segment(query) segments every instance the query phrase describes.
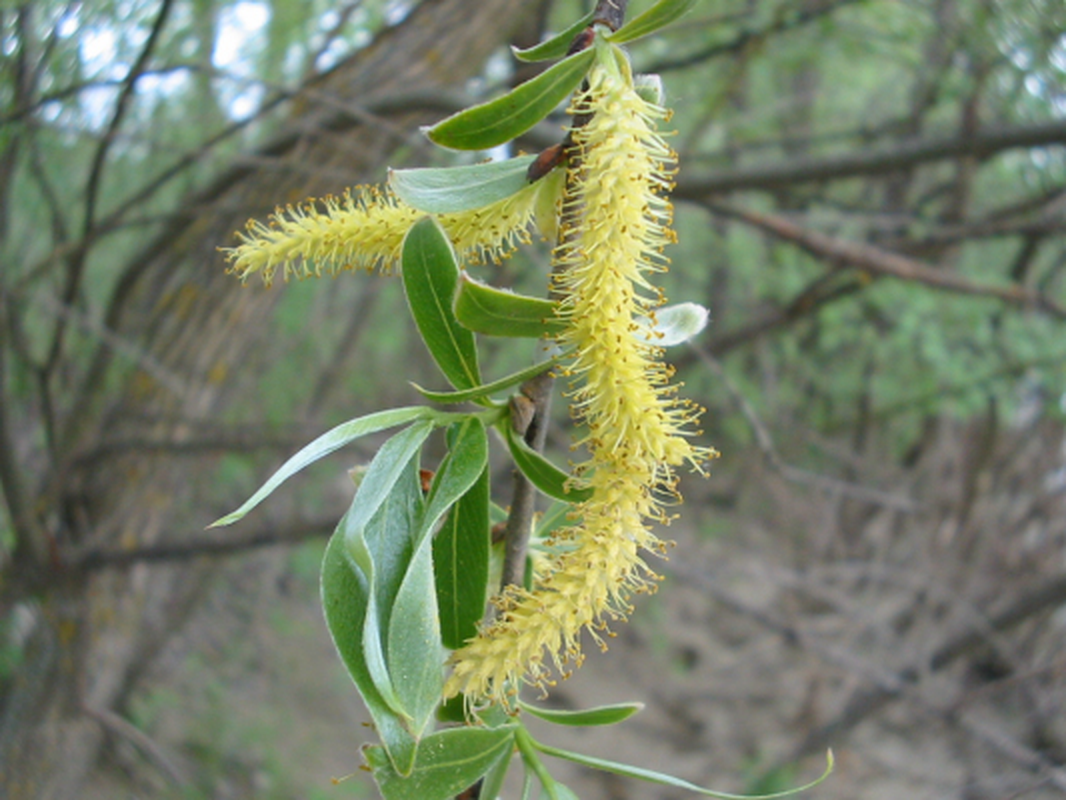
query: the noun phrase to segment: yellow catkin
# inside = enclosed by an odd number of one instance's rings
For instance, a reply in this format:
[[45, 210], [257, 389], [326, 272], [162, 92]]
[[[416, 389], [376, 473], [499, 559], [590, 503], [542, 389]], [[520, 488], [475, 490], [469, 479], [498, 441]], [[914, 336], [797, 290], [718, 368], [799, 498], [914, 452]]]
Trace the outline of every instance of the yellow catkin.
[[[253, 220], [249, 222], [238, 246], [224, 249], [231, 272], [243, 281], [258, 273], [269, 287], [280, 267], [284, 280], [321, 276], [323, 271], [333, 275], [345, 270], [364, 269], [389, 271], [399, 262], [404, 237], [413, 224], [425, 214], [401, 201], [387, 189], [359, 187], [340, 196], [277, 209], [266, 224]], [[557, 182], [541, 180], [498, 202], [468, 211], [441, 214], [437, 217], [461, 257], [467, 260], [499, 260], [511, 254], [518, 244], [528, 242], [541, 193], [557, 187]]]
[[576, 97], [569, 112], [589, 118], [573, 135], [578, 155], [564, 218], [572, 226], [555, 252], [562, 315], [569, 324], [558, 340], [575, 354], [565, 371], [573, 377], [570, 396], [573, 416], [588, 429], [580, 443], [588, 448], [590, 459], [577, 468], [577, 478], [592, 489], [592, 497], [574, 511], [578, 523], [558, 535], [559, 551], [547, 576], [531, 591], [511, 586], [496, 600], [498, 619], [453, 655], [445, 694], [506, 702], [521, 681], [544, 688], [553, 674], [581, 661], [580, 636], [584, 629], [602, 644], [602, 631], [609, 620], [625, 618], [632, 594], [653, 588], [655, 577], [642, 560], [641, 551], [662, 551], [662, 544], [649, 529], [650, 521], [666, 521], [660, 498], [676, 496], [672, 468], [687, 463], [697, 468], [715, 452], [690, 444], [688, 430], [699, 410], [678, 398], [660, 351], [640, 335], [653, 308], [663, 301], [647, 276], [667, 269], [662, 249], [673, 240], [670, 205], [664, 194], [670, 189], [674, 155], [655, 129], [667, 112], [638, 96], [624, 60], [593, 67], [587, 89]]

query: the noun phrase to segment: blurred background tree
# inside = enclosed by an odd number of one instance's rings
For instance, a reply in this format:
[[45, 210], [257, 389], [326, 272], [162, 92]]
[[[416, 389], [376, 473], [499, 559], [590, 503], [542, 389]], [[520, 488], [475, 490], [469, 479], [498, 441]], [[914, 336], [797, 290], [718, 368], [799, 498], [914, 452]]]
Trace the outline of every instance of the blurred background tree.
[[[668, 294], [712, 308], [712, 329], [678, 358], [688, 394], [709, 406], [707, 439], [724, 452], [708, 485], [690, 481], [677, 558], [663, 564], [669, 590], [646, 604], [657, 623], [620, 632], [621, 672], [560, 685], [558, 703], [619, 699], [610, 688], [632, 680], [650, 688], [651, 706], [630, 734], [610, 733], [610, 753], [672, 760], [700, 784], [746, 773], [738, 789], [765, 790], [829, 743], [841, 754], [839, 773], [818, 791], [820, 797], [1063, 797], [1066, 789], [1066, 448], [1066, 7], [1054, 0], [707, 0], [670, 32], [633, 48], [638, 70], [662, 73], [676, 118], [678, 244]], [[504, 45], [528, 45], [587, 11], [579, 2], [210, 0], [76, 3], [40, 0], [0, 6], [0, 737], [0, 794], [6, 797], [359, 795], [361, 783], [328, 790], [322, 770], [351, 771], [362, 734], [315, 727], [314, 704], [298, 704], [274, 741], [329, 741], [348, 761], [317, 762], [311, 779], [291, 743], [267, 759], [262, 738], [234, 733], [250, 702], [282, 707], [325, 630], [313, 615], [316, 544], [347, 504], [344, 470], [360, 453], [320, 469], [242, 529], [207, 535], [202, 526], [231, 508], [287, 454], [328, 425], [403, 399], [405, 381], [430, 375], [427, 357], [412, 343], [395, 281], [358, 275], [268, 290], [226, 277], [216, 248], [274, 205], [382, 179], [386, 164], [427, 163], [418, 127], [520, 78]], [[478, 270], [494, 282], [542, 293], [547, 262], [528, 258]], [[638, 797], [646, 789], [573, 778], [583, 798]], [[531, 152], [559, 139], [560, 118], [525, 143]], [[296, 609], [288, 623], [262, 624], [272, 607]], [[533, 354], [514, 348], [491, 357], [521, 365]], [[307, 676], [333, 669], [328, 644]], [[355, 695], [338, 678], [325, 698]], [[251, 690], [273, 668], [278, 680]]]

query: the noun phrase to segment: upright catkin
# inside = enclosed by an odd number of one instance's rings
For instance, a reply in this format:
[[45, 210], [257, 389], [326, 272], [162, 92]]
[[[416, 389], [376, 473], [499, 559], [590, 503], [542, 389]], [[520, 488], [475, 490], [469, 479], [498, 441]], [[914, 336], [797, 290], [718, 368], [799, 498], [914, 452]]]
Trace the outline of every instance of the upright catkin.
[[627, 617], [631, 595], [653, 588], [656, 577], [643, 560], [642, 551], [662, 552], [663, 544], [648, 528], [651, 523], [668, 521], [662, 504], [676, 499], [674, 467], [687, 463], [697, 469], [715, 453], [688, 440], [701, 409], [679, 398], [661, 351], [642, 335], [663, 299], [649, 277], [668, 268], [663, 248], [674, 240], [668, 195], [676, 158], [655, 127], [668, 113], [638, 94], [625, 56], [614, 48], [589, 73], [587, 87], [575, 96], [569, 111], [585, 120], [572, 134], [576, 151], [562, 217], [570, 227], [555, 252], [555, 288], [566, 327], [558, 342], [574, 354], [564, 371], [570, 378], [571, 413], [586, 431], [578, 443], [588, 449], [589, 459], [575, 468], [575, 481], [592, 488], [592, 496], [574, 510], [575, 524], [554, 535], [555, 555], [545, 575], [531, 591], [513, 585], [495, 598], [497, 619], [453, 655], [445, 695], [508, 702], [522, 682], [544, 688], [551, 683], [551, 665], [559, 672], [582, 661], [580, 635], [587, 630], [602, 647], [606, 623]]

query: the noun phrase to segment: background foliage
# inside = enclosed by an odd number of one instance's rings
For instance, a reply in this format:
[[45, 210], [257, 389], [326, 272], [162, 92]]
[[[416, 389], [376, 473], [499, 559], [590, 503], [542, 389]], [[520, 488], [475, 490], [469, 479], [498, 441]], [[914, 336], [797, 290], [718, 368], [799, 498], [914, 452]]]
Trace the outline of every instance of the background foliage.
[[[656, 651], [679, 670], [679, 688], [651, 691], [665, 712], [646, 724], [661, 743], [680, 724], [697, 725], [698, 757], [666, 746], [697, 781], [752, 762], [752, 786], [769, 786], [775, 767], [833, 744], [850, 752], [825, 796], [967, 796], [1062, 796], [1066, 745], [1061, 617], [1064, 589], [1064, 244], [1066, 9], [1051, 0], [816, 0], [704, 1], [679, 25], [632, 48], [638, 70], [663, 73], [678, 135], [677, 230], [668, 295], [712, 308], [711, 330], [679, 359], [687, 393], [708, 405], [706, 438], [724, 452], [711, 483], [686, 486], [694, 529], [682, 529], [667, 585], [682, 597], [645, 610], [669, 621], [658, 634], [636, 626], [616, 647], [653, 663]], [[343, 471], [364, 456], [356, 449], [271, 503], [261, 529], [207, 536], [200, 529], [241, 500], [281, 458], [333, 423], [412, 398], [405, 382], [433, 375], [404, 318], [398, 281], [361, 276], [238, 292], [214, 253], [246, 219], [283, 202], [382, 179], [385, 165], [428, 158], [416, 127], [510, 84], [522, 71], [502, 45], [529, 45], [587, 10], [565, 0], [532, 4], [526, 17], [486, 2], [461, 43], [446, 25], [448, 2], [53, 2], [41, 0], [0, 7], [0, 477], [4, 492], [0, 586], [0, 777], [8, 796], [64, 796], [117, 774], [165, 794], [176, 783], [217, 797], [221, 782], [256, 770], [216, 767], [249, 742], [181, 733], [157, 722], [181, 641], [191, 654], [216, 636], [236, 650], [247, 632], [219, 621], [260, 578], [314, 589], [253, 547], [326, 535], [350, 498]], [[405, 66], [432, 65], [404, 85], [351, 77], [422, 27], [440, 44], [401, 49]], [[531, 294], [543, 293], [547, 260], [523, 256], [478, 273]], [[485, 373], [526, 366], [533, 354], [520, 342], [490, 352]], [[532, 152], [558, 139], [559, 123], [535, 129], [524, 144]], [[945, 746], [923, 760], [922, 731]], [[171, 636], [191, 614], [200, 636]], [[564, 458], [569, 441], [561, 425], [550, 444]], [[286, 758], [279, 757], [272, 786], [286, 786]], [[596, 687], [569, 683], [576, 705]], [[215, 628], [194, 610], [215, 603]], [[206, 707], [226, 707], [223, 690]]]

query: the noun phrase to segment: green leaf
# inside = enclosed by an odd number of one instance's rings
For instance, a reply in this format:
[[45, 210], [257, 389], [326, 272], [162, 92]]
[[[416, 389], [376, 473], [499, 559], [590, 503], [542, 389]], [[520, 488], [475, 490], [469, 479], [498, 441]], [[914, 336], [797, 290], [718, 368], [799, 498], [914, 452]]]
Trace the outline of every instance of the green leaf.
[[527, 62], [532, 62], [558, 59], [566, 55], [572, 42], [577, 35], [591, 24], [594, 14], [590, 12], [563, 31], [543, 42], [530, 48], [522, 49], [512, 47], [512, 53], [517, 59]]
[[462, 694], [456, 694], [441, 703], [437, 711], [437, 717], [439, 721], [446, 722], [465, 723], [467, 720], [467, 702]]
[[501, 758], [509, 757], [513, 744], [516, 724], [496, 728], [468, 727], [446, 729], [426, 737], [419, 745], [413, 769], [407, 778], [398, 774], [379, 746], [364, 747], [364, 754], [385, 800], [448, 800], [473, 784]]
[[[343, 532], [346, 554], [367, 579], [368, 598], [361, 639], [362, 655], [369, 675], [381, 698], [409, 725], [412, 715], [394, 686], [386, 654], [386, 636], [396, 597], [414, 554], [416, 538], [423, 510], [418, 470], [418, 452], [434, 425], [429, 420], [418, 422], [390, 438], [379, 450], [367, 470], [353, 501], [352, 510], [346, 517]], [[398, 762], [399, 771], [409, 768], [409, 763]], [[408, 727], [416, 739], [422, 730]]]
[[479, 797], [487, 799], [491, 798], [495, 799], [503, 796], [503, 788], [512, 759], [508, 754], [497, 760], [484, 775]]
[[553, 111], [580, 83], [595, 57], [594, 49], [590, 48], [563, 60], [503, 96], [486, 103], [462, 111], [427, 129], [427, 136], [438, 145], [459, 150], [484, 150], [506, 143], [527, 131]]
[[398, 408], [372, 414], [343, 423], [319, 437], [303, 448], [282, 465], [273, 476], [238, 509], [214, 522], [208, 527], [219, 527], [229, 525], [239, 520], [253, 509], [275, 490], [279, 485], [300, 470], [355, 440], [363, 436], [408, 422], [433, 416], [434, 412], [430, 409], [420, 406]]
[[323, 561], [321, 582], [323, 609], [334, 644], [372, 717], [375, 728], [391, 758], [402, 764], [412, 764], [417, 743], [407, 731], [400, 716], [394, 712], [377, 691], [363, 656], [362, 635], [368, 596], [365, 578], [346, 555], [340, 530], [330, 539]]
[[473, 485], [450, 510], [441, 529], [433, 539], [433, 561], [442, 640], [445, 647], [455, 650], [477, 633], [477, 623], [483, 618], [486, 607], [490, 549], [489, 499], [490, 487], [489, 474], [486, 467]]
[[431, 216], [418, 221], [408, 232], [404, 241], [402, 255], [402, 274], [405, 291], [411, 311], [421, 335], [438, 366], [454, 387], [461, 390], [475, 387], [481, 384], [474, 336], [469, 330], [458, 323], [452, 310], [452, 300], [458, 280], [459, 272], [450, 242], [438, 223]]
[[524, 711], [544, 720], [555, 724], [580, 727], [612, 725], [623, 721], [644, 708], [644, 703], [627, 703], [607, 705], [581, 710], [566, 710], [548, 709], [530, 705], [523, 702], [520, 706]]
[[530, 366], [524, 369], [493, 382], [466, 390], [454, 392], [437, 392], [424, 389], [416, 384], [412, 384], [423, 396], [434, 402], [445, 404], [451, 404], [479, 400], [497, 392], [505, 390], [541, 374], [552, 367], [556, 363], [555, 359], [549, 359]]
[[477, 333], [496, 336], [533, 338], [556, 335], [565, 328], [566, 322], [555, 315], [556, 303], [546, 299], [529, 297], [493, 287], [475, 280], [465, 273], [460, 274], [459, 286], [454, 298], [454, 313], [459, 322], [466, 328]]
[[409, 729], [417, 738], [423, 734], [439, 702], [443, 685], [443, 649], [434, 581], [431, 533], [441, 518], [473, 485], [486, 468], [488, 456], [487, 434], [480, 418], [470, 417], [453, 427], [451, 448], [435, 477], [412, 540], [415, 551], [404, 572], [401, 584], [388, 608], [386, 661], [389, 679], [401, 711], [409, 717]]
[[533, 450], [515, 434], [509, 424], [506, 428], [506, 439], [516, 465], [541, 492], [556, 499], [571, 503], [583, 502], [592, 496], [592, 488], [577, 488], [569, 485], [570, 477], [540, 454]]
[[433, 214], [456, 213], [480, 208], [505, 199], [528, 187], [527, 170], [537, 156], [525, 155], [502, 161], [455, 167], [390, 170], [388, 181], [393, 192], [403, 201], [421, 211]]
[[[402, 770], [409, 771], [414, 759], [416, 742], [406, 728], [405, 721], [379, 691], [366, 657], [364, 632], [371, 603], [371, 583], [367, 575], [352, 558], [348, 542], [353, 524], [358, 524], [360, 501], [358, 493], [328, 544], [323, 561], [321, 583], [323, 610], [334, 644], [373, 718], [375, 726], [390, 756]], [[382, 546], [391, 544], [396, 550], [392, 559], [402, 565], [411, 553], [411, 530], [416, 526], [423, 508], [416, 461], [412, 458], [406, 467], [407, 471], [396, 483], [386, 500], [363, 526], [363, 537], [385, 567]]]
[[607, 35], [607, 40], [615, 44], [620, 44], [640, 38], [656, 31], [677, 20], [689, 10], [698, 0], [660, 0], [656, 4], [625, 24], [614, 33]]
[[451, 448], [434, 477], [419, 533], [419, 541], [429, 533], [448, 509], [474, 485], [488, 462], [488, 437], [483, 423], [476, 417], [469, 417], [464, 421], [453, 427]]
[[[363, 476], [354, 499], [354, 513], [349, 515], [346, 544], [357, 565], [366, 572], [373, 582], [375, 569], [373, 548], [375, 541], [366, 538], [366, 530], [370, 520], [393, 491], [394, 487], [413, 469], [412, 464], [419, 449], [434, 427], [432, 420], [422, 420], [397, 433], [384, 443], [371, 462]], [[413, 531], [407, 538], [413, 543], [416, 537]]]
[[387, 644], [387, 664], [391, 683], [408, 720], [408, 730], [419, 740], [427, 731], [441, 698], [444, 680], [443, 649], [434, 584], [431, 540], [426, 539], [416, 550], [408, 565], [391, 610]]
[[805, 785], [788, 790], [769, 794], [755, 795], [734, 794], [707, 789], [675, 777], [647, 769], [566, 751], [536, 742], [536, 749], [546, 754], [567, 760], [590, 768], [645, 781], [678, 788], [705, 796], [729, 800], [772, 800], [797, 794], [815, 787], [827, 778], [834, 768], [834, 761], [831, 749], [827, 754], [827, 766], [821, 776]]
[[542, 788], [541, 796], [542, 800], [579, 800], [578, 796], [567, 786], [557, 781], [553, 780], [551, 786]]

